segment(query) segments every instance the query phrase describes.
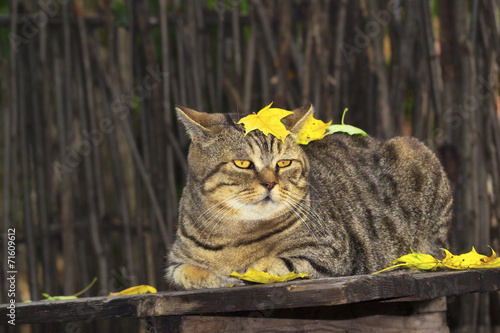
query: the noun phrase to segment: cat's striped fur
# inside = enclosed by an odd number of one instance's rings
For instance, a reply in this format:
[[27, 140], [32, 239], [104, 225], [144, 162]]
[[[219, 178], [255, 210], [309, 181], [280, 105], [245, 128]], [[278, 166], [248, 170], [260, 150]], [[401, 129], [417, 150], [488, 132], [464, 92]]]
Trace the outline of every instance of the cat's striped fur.
[[[304, 146], [295, 145], [295, 136], [313, 109], [305, 105], [283, 120], [292, 133], [283, 143], [272, 135], [265, 136], [259, 131], [253, 131], [245, 136], [243, 126], [236, 124], [240, 117], [235, 114], [204, 114], [185, 108], [177, 109], [180, 120], [185, 124], [192, 139], [188, 158], [189, 168], [188, 180], [181, 199], [177, 237], [168, 257], [167, 279], [176, 289], [219, 288], [236, 282], [228, 275], [233, 271], [245, 272], [249, 266], [279, 275], [293, 271], [310, 274], [315, 278], [370, 273], [385, 267], [392, 260], [413, 250], [433, 254], [439, 253], [439, 248], [447, 246], [447, 237], [452, 211], [452, 196], [448, 180], [436, 156], [420, 142], [413, 138], [401, 137], [382, 142], [368, 137], [333, 134]], [[251, 161], [253, 168], [238, 168], [234, 160]], [[290, 165], [283, 167], [276, 165], [280, 161], [291, 161]]]

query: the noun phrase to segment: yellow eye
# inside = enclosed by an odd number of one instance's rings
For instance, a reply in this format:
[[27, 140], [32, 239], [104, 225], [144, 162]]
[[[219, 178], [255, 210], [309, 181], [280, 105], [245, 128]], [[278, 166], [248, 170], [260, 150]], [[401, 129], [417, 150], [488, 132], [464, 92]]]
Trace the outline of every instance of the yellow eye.
[[284, 168], [290, 166], [292, 162], [291, 160], [281, 160], [277, 162], [277, 166], [280, 168]]
[[253, 165], [251, 161], [245, 160], [233, 160], [233, 163], [239, 168], [245, 169], [249, 169], [253, 167]]

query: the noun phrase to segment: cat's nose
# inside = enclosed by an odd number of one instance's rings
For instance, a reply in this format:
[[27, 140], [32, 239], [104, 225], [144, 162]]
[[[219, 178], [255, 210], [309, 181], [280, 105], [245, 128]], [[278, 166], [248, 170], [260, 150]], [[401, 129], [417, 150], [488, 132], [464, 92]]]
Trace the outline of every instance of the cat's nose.
[[265, 182], [261, 183], [263, 186], [269, 190], [270, 190], [277, 184], [276, 182], [268, 181], [269, 182]]

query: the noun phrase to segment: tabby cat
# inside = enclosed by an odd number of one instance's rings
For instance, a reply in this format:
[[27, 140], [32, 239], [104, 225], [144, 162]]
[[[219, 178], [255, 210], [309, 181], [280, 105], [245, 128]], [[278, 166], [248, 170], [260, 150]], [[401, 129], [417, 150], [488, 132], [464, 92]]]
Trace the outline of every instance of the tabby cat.
[[183, 191], [179, 212], [179, 225], [175, 242], [169, 254], [166, 278], [176, 289], [192, 289], [221, 287], [240, 282], [229, 276], [232, 271], [245, 272], [249, 267], [280, 275], [293, 271], [309, 274], [314, 278], [363, 274], [380, 270], [397, 257], [409, 253], [410, 249], [435, 255], [446, 245], [452, 212], [452, 196], [448, 179], [436, 156], [425, 146], [414, 138], [400, 137], [383, 142], [369, 137], [336, 133], [302, 147], [295, 143], [296, 136], [314, 109], [307, 105], [282, 120], [291, 133], [283, 142], [270, 134], [266, 136], [258, 129], [245, 135], [243, 125], [237, 124], [241, 116], [235, 114], [206, 114], [183, 107], [176, 108], [178, 117], [185, 126], [192, 140], [188, 157], [189, 170], [187, 184]]

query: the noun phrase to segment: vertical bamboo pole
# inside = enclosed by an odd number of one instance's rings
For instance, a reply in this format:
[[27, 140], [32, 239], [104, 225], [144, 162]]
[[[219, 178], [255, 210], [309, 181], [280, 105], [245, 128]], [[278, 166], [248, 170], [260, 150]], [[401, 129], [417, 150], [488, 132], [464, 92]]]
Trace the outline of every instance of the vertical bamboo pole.
[[[12, 226], [10, 218], [11, 190], [10, 180], [12, 176], [11, 171], [11, 166], [15, 160], [10, 158], [15, 155], [12, 148], [15, 138], [10, 136], [14, 130], [11, 121], [15, 121], [17, 114], [17, 85], [16, 72], [17, 66], [16, 61], [17, 55], [15, 50], [11, 50], [10, 56], [9, 81], [10, 86], [9, 93], [10, 106], [6, 108], [4, 115], [4, 145], [3, 184], [3, 234], [8, 235], [8, 229]], [[18, 14], [18, 0], [12, 0], [10, 9], [11, 17], [10, 31], [15, 33], [17, 32]], [[8, 247], [8, 242], [3, 242], [3, 253], [7, 253]], [[7, 286], [7, 281], [4, 277], [1, 284]], [[7, 288], [2, 288], [2, 291], [9, 289]], [[2, 278], [5, 271], [3, 269], [2, 274]]]
[[[63, 74], [55, 73], [56, 77], [56, 105], [59, 133], [60, 155], [62, 164], [65, 160], [65, 151], [66, 147], [71, 147], [73, 140], [73, 134], [72, 71], [72, 57], [71, 50], [72, 46], [69, 8], [73, 3], [69, 0], [67, 4], [62, 6], [63, 32]], [[75, 263], [76, 257], [75, 216], [73, 207], [75, 206], [73, 188], [77, 188], [77, 179], [74, 171], [62, 180], [61, 189], [61, 208], [60, 215], [62, 231], [62, 236], [63, 256], [64, 262], [69, 264], [64, 266], [64, 290], [65, 294], [70, 294], [76, 290], [75, 285], [75, 276], [79, 273], [71, 263]], [[57, 55], [57, 46], [54, 40], [53, 49]], [[54, 62], [55, 71], [59, 66], [59, 62]]]
[[[31, 92], [31, 96], [24, 95], [20, 100], [19, 106], [21, 110], [20, 119], [24, 118], [24, 123], [20, 122], [20, 128], [25, 131], [20, 133], [21, 145], [26, 150], [23, 159], [25, 164], [22, 169], [23, 179], [30, 178], [31, 172], [29, 167], [28, 148], [26, 128], [28, 125], [26, 107], [33, 112], [30, 116], [33, 120], [34, 134], [30, 143], [32, 145], [33, 159], [33, 170], [35, 174], [36, 183], [36, 187], [37, 198], [38, 218], [43, 237], [48, 238], [47, 230], [47, 211], [45, 177], [43, 167], [44, 154], [42, 146], [43, 141], [42, 136], [42, 121], [41, 112], [38, 99], [38, 86], [37, 82], [38, 75], [37, 64], [35, 59], [36, 53], [31, 42], [28, 46], [28, 64], [19, 69], [20, 75], [20, 87], [27, 87], [27, 91]], [[30, 212], [32, 207], [25, 209], [26, 214], [26, 243], [28, 250], [28, 259], [30, 275], [30, 286], [36, 300], [38, 297], [38, 285], [36, 265], [36, 256], [34, 240], [35, 226]], [[23, 189], [27, 192], [24, 197], [24, 205], [31, 205], [31, 193], [32, 187], [28, 180], [23, 181]], [[24, 68], [28, 68], [30, 75], [34, 77], [29, 84], [25, 84], [24, 79]], [[48, 246], [49, 242], [42, 240], [42, 245]], [[43, 268], [49, 268], [49, 260], [42, 263], [48, 266]], [[45, 273], [43, 278], [49, 278], [49, 274]], [[27, 100], [31, 103], [29, 105], [25, 104]], [[48, 248], [43, 250], [47, 252]]]
[[[166, 148], [166, 157], [167, 189], [166, 202], [167, 211], [166, 213], [168, 217], [167, 224], [168, 242], [167, 246], [173, 244], [174, 238], [174, 233], [176, 218], [177, 207], [175, 170], [173, 146], [175, 138], [173, 135], [169, 135]], [[169, 61], [170, 55], [169, 48], [167, 12], [167, 5], [166, 0], [160, 0], [160, 18], [161, 40], [161, 57], [162, 71], [165, 73], [169, 73]], [[168, 134], [172, 133], [172, 115], [170, 107], [170, 90], [169, 77], [164, 77], [162, 82], [162, 88], [163, 98], [162, 100], [163, 114], [165, 118], [165, 127]]]
[[[42, 247], [42, 264], [43, 290], [50, 294], [52, 291], [51, 270], [51, 259], [48, 210], [51, 200], [47, 185], [48, 180], [46, 167], [48, 158], [44, 145], [46, 141], [42, 127], [46, 120], [44, 116], [48, 114], [50, 109], [49, 98], [49, 90], [50, 86], [46, 84], [36, 84], [37, 87], [41, 86], [42, 107], [40, 109], [39, 103], [35, 102], [34, 106], [32, 109], [34, 121], [34, 138], [33, 142], [35, 150], [35, 169], [36, 177], [39, 225], [42, 237], [41, 241]], [[40, 76], [36, 76], [36, 82], [41, 82], [43, 77], [49, 77], [49, 66], [47, 56], [47, 28], [44, 26], [40, 28], [40, 44], [39, 65], [34, 63], [35, 59], [31, 60], [33, 67], [33, 73], [40, 73]], [[37, 100], [35, 93], [36, 89], [33, 89], [33, 102]], [[42, 69], [36, 70], [37, 67]]]
[[223, 1], [219, 8], [219, 18], [217, 26], [217, 51], [216, 60], [215, 91], [215, 108], [214, 112], [222, 112], [222, 85], [224, 48], [224, 18], [225, 8], [220, 8], [226, 5]]
[[246, 113], [250, 112], [251, 108], [253, 79], [255, 60], [256, 45], [258, 32], [257, 27], [256, 18], [254, 12], [252, 8], [250, 8], [250, 39], [247, 45], [246, 54], [246, 60], [244, 80], [243, 103], [243, 112]]
[[[176, 45], [177, 53], [177, 59], [178, 65], [176, 73], [179, 78], [179, 95], [177, 99], [177, 103], [182, 105], [186, 105], [187, 101], [186, 86], [186, 73], [188, 72], [185, 63], [185, 58], [186, 58], [184, 49], [186, 41], [185, 34], [185, 30], [183, 24], [184, 20], [182, 15], [178, 14], [175, 20]], [[179, 10], [179, 4], [177, 1], [175, 11], [178, 12]]]
[[312, 68], [311, 64], [313, 53], [313, 30], [311, 27], [311, 18], [308, 18], [308, 21], [306, 31], [305, 45], [304, 50], [303, 65], [301, 69], [302, 73], [302, 80], [301, 78], [302, 87], [301, 91], [303, 103], [311, 102], [311, 74]]
[[333, 77], [334, 81], [333, 92], [333, 108], [332, 112], [326, 118], [333, 118], [336, 111], [340, 111], [342, 107], [341, 102], [341, 76], [342, 54], [341, 52], [345, 33], [346, 23], [347, 0], [342, 0], [336, 4], [338, 5], [335, 32], [334, 50], [333, 53]]
[[[420, 2], [421, 8], [420, 14], [423, 27], [422, 31], [423, 39], [423, 44], [426, 56], [424, 59], [429, 79], [431, 102], [436, 115], [439, 116], [443, 113], [441, 99], [442, 84], [441, 77], [441, 70], [435, 47], [435, 41], [432, 24], [432, 17], [430, 4], [426, 2]], [[428, 124], [430, 128], [433, 124]]]
[[292, 10], [289, 2], [281, 0], [278, 4], [280, 15], [278, 34], [279, 45], [278, 46], [278, 54], [276, 60], [275, 66], [277, 66], [277, 76], [278, 80], [276, 90], [273, 99], [277, 106], [281, 107], [285, 107], [286, 96], [289, 88], [288, 79], [290, 59], [291, 40], [292, 38], [291, 34], [292, 24]]
[[[92, 170], [92, 163], [88, 156], [82, 158], [85, 178], [85, 190], [88, 208], [88, 221], [90, 228], [90, 236], [98, 267], [99, 289], [105, 293], [108, 289], [108, 266], [104, 249], [101, 239], [101, 233], [98, 221], [99, 214], [96, 202], [96, 194], [95, 179]], [[85, 85], [81, 68], [77, 64], [75, 72], [75, 78], [77, 83], [78, 105], [78, 109], [79, 119], [84, 129], [89, 129], [85, 111]], [[74, 59], [83, 60], [75, 57]]]
[[[60, 223], [62, 228], [62, 240], [64, 265], [63, 269], [64, 283], [64, 294], [69, 295], [76, 292], [75, 282], [77, 274], [77, 267], [73, 264], [76, 260], [76, 255], [74, 227], [74, 215], [72, 206], [73, 192], [71, 189], [71, 182], [74, 176], [62, 174], [61, 178], [57, 177], [60, 185], [59, 195], [61, 204], [59, 214]], [[66, 161], [66, 149], [70, 146], [67, 133], [68, 128], [64, 111], [71, 112], [71, 109], [65, 109], [65, 93], [65, 76], [62, 72], [61, 65], [61, 60], [57, 55], [59, 54], [57, 42], [53, 41], [52, 46], [53, 53], [57, 56], [53, 64], [54, 68], [53, 72], [55, 87], [54, 86], [57, 119], [57, 123], [59, 144], [59, 156], [61, 165], [65, 165]], [[48, 266], [44, 268], [48, 270]]]
[[[81, 52], [83, 68], [83, 77], [84, 81], [86, 109], [88, 116], [88, 126], [83, 128], [90, 133], [97, 129], [97, 118], [95, 112], [95, 100], [92, 81], [92, 69], [90, 61], [89, 48], [89, 40], [87, 32], [87, 27], [85, 23], [83, 10], [84, 6], [82, 0], [76, 0], [75, 5], [75, 11], [77, 22]], [[103, 185], [102, 170], [100, 160], [100, 156], [98, 152], [98, 145], [91, 143], [93, 145], [91, 154], [87, 158], [91, 160], [93, 169], [92, 170], [96, 179], [94, 185], [95, 187], [96, 203], [98, 218], [104, 216], [105, 208], [105, 203]], [[88, 141], [93, 141], [88, 138], [84, 138]]]
[[123, 225], [124, 257], [128, 275], [132, 277], [130, 282], [134, 285], [137, 284], [137, 273], [135, 268], [132, 250], [131, 218], [129, 212], [129, 205], [126, 194], [127, 194], [122, 167], [122, 160], [119, 153], [118, 142], [116, 134], [116, 127], [114, 118], [109, 107], [111, 104], [108, 99], [103, 76], [106, 71], [96, 51], [99, 48], [95, 34], [92, 39], [92, 45], [91, 49], [93, 54], [94, 61], [98, 64], [98, 68], [101, 74], [98, 79], [101, 92], [103, 120], [106, 124], [106, 128], [110, 128], [110, 133], [106, 133], [113, 171], [114, 180], [120, 215]]
[[198, 33], [198, 28], [201, 23], [197, 21], [196, 10], [197, 6], [195, 1], [191, 0], [188, 0], [190, 4], [188, 7], [188, 11], [189, 35], [190, 56], [192, 60], [192, 67], [191, 71], [192, 75], [192, 80], [194, 88], [194, 99], [197, 110], [202, 110], [204, 106], [203, 100], [202, 83], [204, 80], [204, 72], [202, 67], [202, 63], [201, 59], [203, 51], [200, 48], [200, 44]]
[[233, 46], [235, 71], [237, 75], [239, 81], [241, 78], [242, 70], [241, 65], [242, 67], [241, 47], [240, 30], [240, 7], [238, 1], [232, 1], [232, 9], [231, 7], [232, 20]]
[[[383, 51], [383, 44], [384, 36], [383, 29], [380, 27], [380, 32], [372, 37], [367, 49], [370, 61], [370, 67], [374, 80], [374, 87], [372, 88], [375, 93], [374, 106], [379, 116], [377, 120], [378, 125], [377, 132], [377, 136], [384, 138], [389, 138], [394, 136], [394, 127], [391, 121], [389, 105], [389, 101], [388, 80]], [[379, 10], [377, 1], [373, 0], [369, 0], [369, 3], [362, 5], [363, 12], [364, 20], [369, 21], [368, 9], [375, 11]], [[366, 1], [362, 0], [362, 4]]]

